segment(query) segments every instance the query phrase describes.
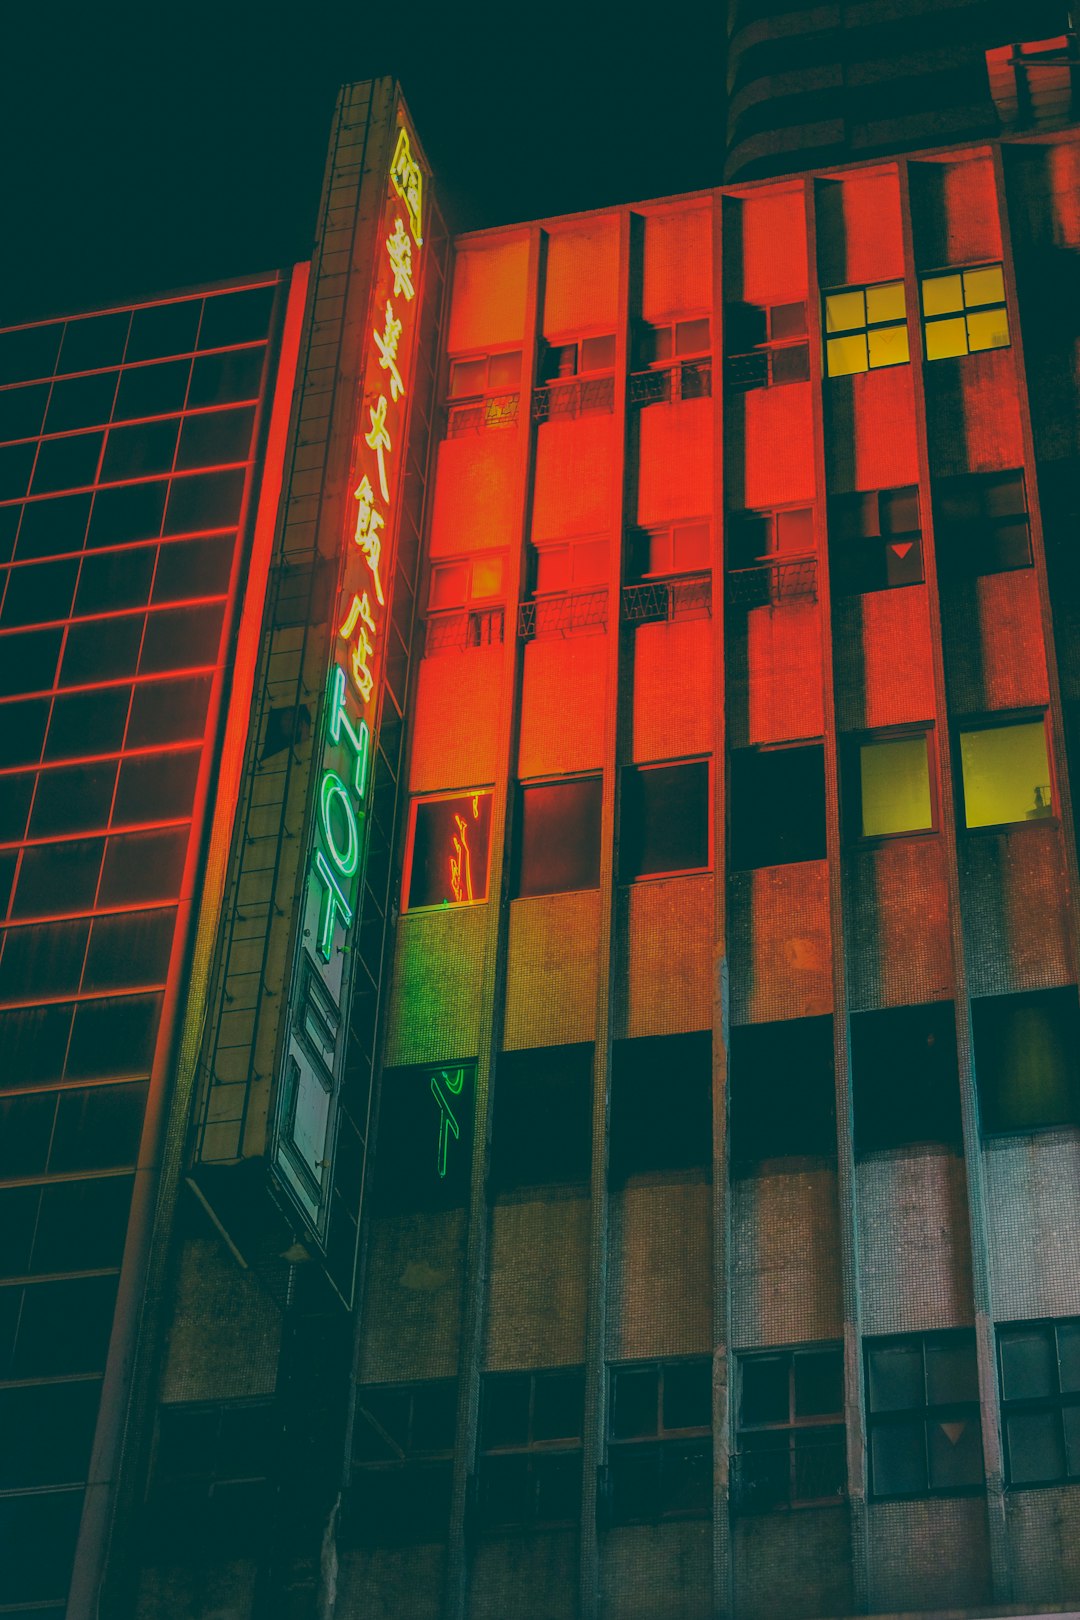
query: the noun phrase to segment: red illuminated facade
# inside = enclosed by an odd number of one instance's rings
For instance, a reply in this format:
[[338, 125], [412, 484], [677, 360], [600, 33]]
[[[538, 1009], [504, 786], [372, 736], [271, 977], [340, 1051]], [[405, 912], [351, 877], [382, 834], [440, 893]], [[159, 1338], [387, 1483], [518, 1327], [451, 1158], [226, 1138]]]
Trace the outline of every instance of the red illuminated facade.
[[422, 147], [395, 85], [386, 80], [341, 91], [312, 264], [285, 276], [3, 334], [0, 591], [0, 874], [11, 873], [0, 951], [0, 1201], [6, 1203], [0, 1425], [0, 1615], [137, 1616], [380, 1616], [409, 1620], [691, 1620], [1073, 1613], [1080, 1601], [1080, 972], [1072, 776], [1077, 710], [1077, 131], [1023, 134], [449, 238]]

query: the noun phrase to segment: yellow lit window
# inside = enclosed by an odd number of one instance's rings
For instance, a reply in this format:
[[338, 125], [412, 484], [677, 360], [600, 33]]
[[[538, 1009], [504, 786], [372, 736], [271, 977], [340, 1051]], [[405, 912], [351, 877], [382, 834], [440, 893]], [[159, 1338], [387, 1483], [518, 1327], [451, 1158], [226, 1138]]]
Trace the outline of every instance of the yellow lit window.
[[904, 283], [897, 281], [825, 295], [826, 370], [831, 377], [908, 363], [909, 354]]
[[971, 828], [1040, 819], [1052, 815], [1052, 794], [1045, 731], [1042, 719], [961, 731], [960, 740], [966, 826]]
[[865, 838], [933, 829], [933, 816], [927, 738], [920, 736], [891, 738], [862, 743], [859, 750], [861, 817], [860, 831]]
[[922, 295], [926, 359], [932, 360], [1009, 346], [1010, 340], [1002, 267], [997, 265], [926, 277], [922, 281]]

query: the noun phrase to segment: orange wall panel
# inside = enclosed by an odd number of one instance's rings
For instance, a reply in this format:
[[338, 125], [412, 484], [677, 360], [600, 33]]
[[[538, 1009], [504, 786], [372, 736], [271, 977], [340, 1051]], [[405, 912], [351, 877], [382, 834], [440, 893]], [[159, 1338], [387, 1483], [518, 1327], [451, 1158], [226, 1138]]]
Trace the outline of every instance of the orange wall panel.
[[536, 541], [605, 532], [610, 526], [618, 464], [618, 444], [615, 419], [609, 412], [590, 412], [576, 419], [543, 422], [538, 428], [536, 438], [532, 539]]
[[985, 995], [1065, 985], [1075, 979], [1067, 910], [1063, 902], [1067, 884], [1061, 828], [1051, 821], [1022, 824], [1005, 832], [968, 834], [960, 846], [961, 902], [972, 995]]
[[511, 902], [507, 954], [504, 1048], [510, 1050], [593, 1041], [595, 1034], [600, 891], [591, 890], [518, 899]]
[[1023, 464], [1024, 452], [1015, 364], [1011, 347], [952, 359], [937, 360], [925, 366], [928, 431], [932, 470], [938, 477], [957, 473], [1011, 469]]
[[815, 475], [812, 389], [808, 382], [753, 390], [738, 396], [728, 404], [727, 502], [730, 509], [758, 509], [789, 502], [812, 501], [815, 491]]
[[657, 322], [672, 316], [709, 309], [713, 303], [712, 275], [711, 208], [706, 204], [647, 213], [644, 219], [644, 255], [641, 314], [646, 321]]
[[[600, 768], [603, 755], [604, 698], [609, 642], [605, 634], [542, 638], [528, 642], [524, 650], [518, 768], [520, 778], [569, 773]], [[568, 714], [573, 716], [572, 724], [567, 723]]]
[[898, 171], [892, 167], [815, 182], [815, 202], [820, 281], [823, 288], [865, 285], [903, 277], [904, 269], [902, 225]]
[[762, 869], [734, 875], [731, 887], [731, 972], [732, 1022], [744, 1023], [821, 1015], [832, 1011], [831, 948], [826, 862], [818, 861]]
[[844, 888], [850, 1004], [854, 1010], [917, 1004], [950, 997], [953, 980], [944, 851], [940, 837], [884, 840], [874, 847], [852, 851], [845, 860]]
[[619, 226], [617, 216], [597, 215], [570, 227], [552, 231], [548, 237], [543, 302], [543, 336], [550, 338], [598, 329], [615, 331], [618, 303]]
[[488, 908], [486, 904], [434, 909], [403, 915], [398, 921], [387, 1020], [385, 1063], [389, 1066], [443, 1063], [473, 1056], [479, 1051], [481, 973]]
[[644, 407], [637, 413], [638, 461], [637, 523], [644, 528], [674, 519], [709, 515], [713, 505], [713, 406], [710, 398]]
[[519, 521], [516, 503], [518, 435], [515, 429], [487, 429], [443, 440], [438, 449], [428, 553], [437, 558], [505, 547], [517, 533]]
[[842, 729], [860, 730], [931, 719], [934, 709], [931, 632], [926, 586], [913, 586], [834, 599], [834, 660], [837, 672], [837, 724]]
[[981, 260], [1000, 260], [1002, 253], [993, 168], [988, 152], [954, 162], [917, 159], [909, 166], [916, 261], [920, 269], [931, 270], [944, 266], [977, 263]]
[[481, 245], [461, 247], [456, 254], [447, 343], [448, 352], [455, 354], [488, 349], [523, 341], [527, 286], [529, 246], [527, 236], [501, 237]]
[[608, 1340], [608, 1356], [613, 1360], [710, 1353], [712, 1345], [711, 1308], [711, 1188], [704, 1174], [695, 1179], [660, 1183], [632, 1183], [612, 1192]]
[[513, 646], [497, 646], [450, 652], [420, 662], [413, 712], [409, 788], [414, 793], [485, 786], [494, 782], [498, 709], [506, 660]]
[[981, 576], [943, 601], [943, 635], [950, 706], [958, 714], [1048, 703], [1048, 682], [1036, 578], [1032, 569]]
[[804, 198], [802, 186], [789, 189], [764, 189], [739, 199], [731, 199], [724, 211], [725, 288], [728, 298], [764, 305], [805, 299], [807, 287], [807, 261]]
[[709, 618], [640, 625], [634, 632], [633, 719], [632, 757], [635, 764], [712, 752], [712, 660], [713, 624]]
[[733, 747], [821, 736], [824, 728], [821, 629], [819, 606], [811, 601], [751, 609], [746, 616], [744, 629], [732, 634], [729, 643], [729, 705]]
[[714, 924], [713, 879], [710, 873], [634, 884], [626, 889], [626, 973], [625, 986], [625, 1023], [616, 1036], [629, 1038], [694, 1032], [711, 1027], [713, 1012], [713, 946]]
[[904, 365], [829, 380], [826, 393], [827, 425], [825, 440], [829, 488], [832, 493], [885, 489], [918, 483], [919, 478], [912, 367]]

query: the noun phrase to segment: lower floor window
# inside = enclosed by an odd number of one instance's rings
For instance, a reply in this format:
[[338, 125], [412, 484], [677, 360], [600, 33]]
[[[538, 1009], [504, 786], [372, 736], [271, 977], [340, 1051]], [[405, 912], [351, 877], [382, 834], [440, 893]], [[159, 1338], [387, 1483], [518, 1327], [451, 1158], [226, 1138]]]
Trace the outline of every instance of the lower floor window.
[[866, 1354], [871, 1493], [878, 1498], [960, 1493], [980, 1486], [984, 1480], [974, 1335], [969, 1330], [931, 1335], [916, 1335], [868, 1341]]
[[846, 1487], [846, 1459], [843, 1414], [843, 1348], [831, 1345], [745, 1355], [740, 1361], [738, 1447], [735, 1472], [736, 1502], [741, 1512], [764, 1512], [834, 1503], [843, 1498]]
[[1013, 1487], [1080, 1480], [1080, 1319], [1053, 1322], [1013, 1324], [999, 1328], [998, 1342], [1007, 1482]]

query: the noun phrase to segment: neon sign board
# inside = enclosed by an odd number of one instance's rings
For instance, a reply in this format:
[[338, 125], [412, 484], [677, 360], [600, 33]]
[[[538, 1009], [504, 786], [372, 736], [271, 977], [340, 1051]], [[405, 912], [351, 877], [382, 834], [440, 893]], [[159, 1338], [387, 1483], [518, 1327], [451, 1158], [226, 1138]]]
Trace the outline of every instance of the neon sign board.
[[423, 250], [424, 178], [404, 122], [400, 123], [389, 169], [371, 294], [351, 460], [351, 493], [318, 770], [318, 784], [307, 861], [303, 924], [297, 946], [277, 1163], [315, 1227], [324, 1223], [333, 1144], [335, 1071], [339, 1066], [341, 1009], [348, 990], [345, 965], [363, 886], [369, 798], [392, 577]]

